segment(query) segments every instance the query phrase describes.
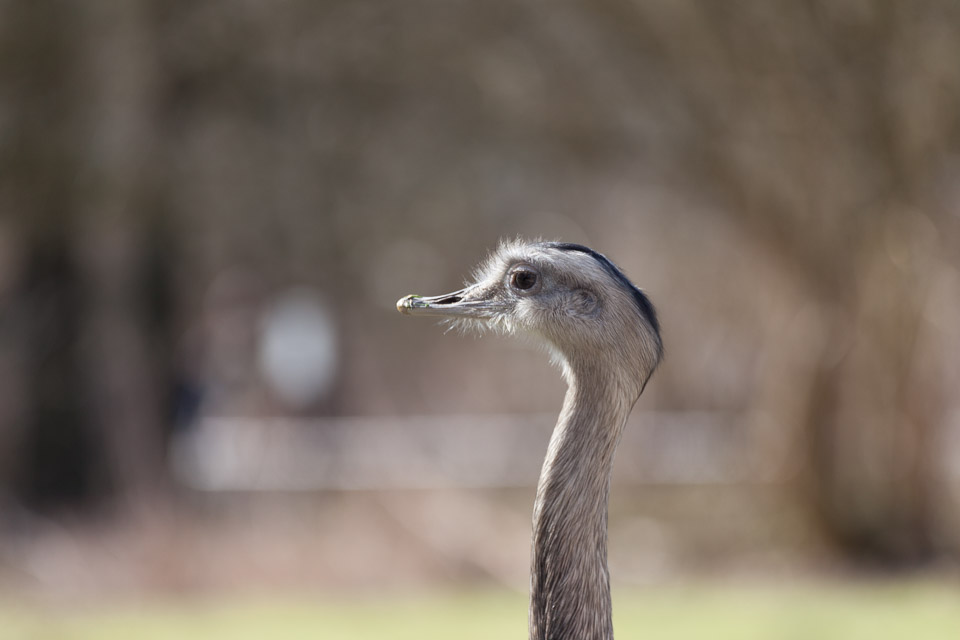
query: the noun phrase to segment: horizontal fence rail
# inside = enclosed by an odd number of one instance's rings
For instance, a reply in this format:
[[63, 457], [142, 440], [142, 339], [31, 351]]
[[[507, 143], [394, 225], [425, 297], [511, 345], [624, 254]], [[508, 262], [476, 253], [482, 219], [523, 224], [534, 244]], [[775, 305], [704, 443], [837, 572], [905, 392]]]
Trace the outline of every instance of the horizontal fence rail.
[[[299, 419], [268, 419], [209, 417], [173, 441], [171, 460], [175, 476], [186, 487], [206, 491], [278, 491], [458, 488], [505, 488], [534, 486], [556, 416], [545, 414], [524, 415], [473, 415]], [[790, 466], [765, 459], [740, 414], [716, 412], [648, 412], [632, 416], [623, 437], [612, 481], [617, 484], [722, 484], [779, 482], [785, 479]]]

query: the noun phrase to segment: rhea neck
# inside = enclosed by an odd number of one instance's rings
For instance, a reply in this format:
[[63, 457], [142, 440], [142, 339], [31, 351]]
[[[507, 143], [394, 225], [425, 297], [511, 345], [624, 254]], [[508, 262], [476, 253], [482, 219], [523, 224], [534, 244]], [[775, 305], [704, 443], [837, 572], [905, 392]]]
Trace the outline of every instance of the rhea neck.
[[609, 640], [613, 638], [612, 615], [607, 558], [607, 521], [610, 478], [616, 449], [628, 415], [639, 394], [639, 388], [629, 378], [595, 360], [567, 357], [563, 364], [568, 387], [560, 417], [551, 438], [539, 481], [534, 509], [530, 617], [530, 640]]

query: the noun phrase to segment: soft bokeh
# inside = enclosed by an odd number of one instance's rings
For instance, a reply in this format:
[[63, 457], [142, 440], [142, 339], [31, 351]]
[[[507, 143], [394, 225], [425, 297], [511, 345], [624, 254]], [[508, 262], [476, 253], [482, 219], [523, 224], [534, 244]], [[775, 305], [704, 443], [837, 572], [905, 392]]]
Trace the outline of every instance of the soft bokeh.
[[610, 518], [610, 557], [615, 590], [702, 580], [774, 582], [913, 575], [954, 581], [960, 541], [960, 5], [947, 0], [764, 2], [578, 0], [310, 1], [0, 1], [0, 596], [18, 602], [60, 603], [212, 595], [310, 593], [318, 604], [330, 598], [456, 589], [525, 590], [533, 488], [564, 385], [542, 350], [497, 335], [474, 339], [395, 312], [399, 296], [452, 292], [500, 239], [518, 236], [580, 242], [609, 255], [654, 300], [662, 319], [667, 357], [634, 411], [617, 460]]

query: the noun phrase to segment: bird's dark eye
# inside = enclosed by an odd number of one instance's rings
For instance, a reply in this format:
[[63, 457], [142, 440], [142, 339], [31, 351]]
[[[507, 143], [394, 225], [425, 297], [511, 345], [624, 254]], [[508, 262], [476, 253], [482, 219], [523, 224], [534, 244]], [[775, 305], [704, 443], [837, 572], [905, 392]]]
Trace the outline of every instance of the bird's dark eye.
[[528, 291], [534, 288], [538, 282], [538, 274], [534, 271], [527, 269], [516, 269], [511, 275], [511, 286], [518, 290], [524, 291]]

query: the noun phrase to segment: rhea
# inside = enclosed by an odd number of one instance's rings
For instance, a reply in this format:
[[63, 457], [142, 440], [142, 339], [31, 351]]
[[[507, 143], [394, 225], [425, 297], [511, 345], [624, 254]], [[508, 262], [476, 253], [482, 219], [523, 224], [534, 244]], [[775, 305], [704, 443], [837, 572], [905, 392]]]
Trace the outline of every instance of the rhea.
[[512, 334], [532, 336], [546, 345], [560, 365], [568, 388], [543, 464], [534, 504], [529, 628], [530, 640], [609, 640], [613, 638], [612, 614], [607, 557], [608, 500], [614, 456], [628, 416], [661, 358], [663, 350], [656, 311], [648, 298], [605, 256], [585, 246], [570, 243], [517, 241], [501, 244], [476, 273], [474, 282], [454, 293], [431, 297], [408, 295], [397, 302], [399, 312], [411, 315], [444, 317], [462, 325], [489, 328]]

